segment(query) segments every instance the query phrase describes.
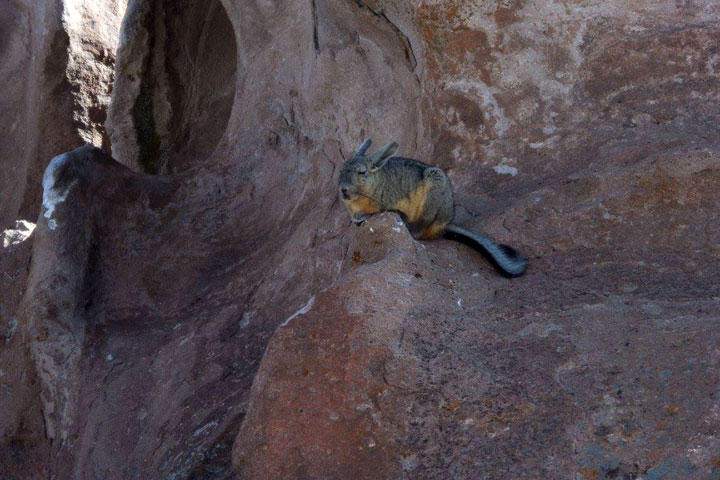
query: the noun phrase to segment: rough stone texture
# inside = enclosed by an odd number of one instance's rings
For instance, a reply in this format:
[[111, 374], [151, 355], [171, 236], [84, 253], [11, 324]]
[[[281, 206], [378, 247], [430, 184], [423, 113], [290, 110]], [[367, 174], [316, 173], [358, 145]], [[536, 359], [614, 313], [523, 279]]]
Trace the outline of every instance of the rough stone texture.
[[275, 333], [256, 378], [246, 420], [236, 442], [234, 460], [242, 478], [574, 478], [714, 478], [720, 475], [716, 328], [720, 312], [718, 101], [718, 6], [699, 2], [659, 6], [651, 3], [591, 2], [573, 6], [552, 2], [522, 2], [505, 8], [493, 2], [422, 2], [413, 12], [426, 60], [424, 82], [433, 153], [427, 156], [448, 170], [458, 190], [458, 219], [531, 254], [531, 270], [526, 277], [511, 282], [497, 278], [471, 253], [442, 241], [419, 247], [387, 219], [372, 221], [358, 231], [345, 259], [356, 266], [315, 300], [314, 307]]
[[25, 163], [17, 159], [24, 158], [26, 129], [24, 93], [28, 80], [28, 69], [31, 37], [29, 15], [18, 3], [4, 0], [0, 5], [0, 80], [3, 85], [3, 92], [0, 98], [0, 111], [4, 112], [0, 118], [0, 130], [5, 133], [0, 141], [0, 161], [3, 174], [0, 178], [0, 203], [3, 207], [0, 211], [0, 229], [8, 228], [17, 217], [23, 194], [22, 188], [19, 182], [24, 182], [25, 170]]
[[32, 250], [33, 236], [21, 242], [4, 246], [0, 252], [0, 331], [0, 400], [2, 404], [0, 415], [0, 471], [6, 479], [11, 472], [15, 475], [23, 475], [16, 478], [32, 478], [33, 473], [40, 479], [45, 472], [43, 454], [46, 454], [42, 417], [39, 399], [39, 388], [29, 355], [27, 340], [24, 327], [17, 314], [17, 307], [21, 300], [29, 272]]
[[275, 332], [254, 382], [248, 414], [235, 446], [234, 459], [241, 478], [347, 478], [370, 479], [405, 478], [578, 478], [716, 478], [718, 470], [717, 342], [714, 337], [718, 313], [717, 258], [703, 282], [707, 297], [692, 297], [680, 289], [653, 287], [653, 280], [634, 283], [617, 265], [613, 270], [615, 283], [587, 293], [575, 279], [552, 279], [538, 264], [525, 278], [512, 281], [493, 277], [488, 265], [465, 247], [446, 242], [418, 244], [392, 214], [370, 219], [352, 239], [342, 280], [317, 296], [311, 309]]
[[[120, 21], [125, 7], [125, 0], [89, 1], [54, 1], [1, 0], [0, 5], [0, 82], [3, 86], [0, 96], [0, 128], [3, 133], [0, 144], [0, 229], [13, 228], [17, 219], [35, 220], [39, 211], [42, 192], [41, 178], [43, 170], [53, 156], [88, 142], [109, 148], [108, 142], [103, 140], [105, 115], [113, 74], [113, 63]], [[0, 478], [47, 478], [48, 446], [39, 395], [40, 389], [30, 357], [27, 327], [16, 312], [24, 291], [31, 257], [32, 239], [19, 244], [4, 246], [0, 252], [0, 380], [2, 403], [0, 411]]]
[[187, 168], [194, 162], [207, 157], [214, 149], [225, 131], [235, 97], [238, 54], [233, 26], [220, 1], [214, 0], [210, 2], [133, 2], [124, 26], [119, 52], [120, 73], [118, 77], [116, 94], [110, 114], [110, 126], [115, 155], [121, 162], [151, 173], [170, 173]]
[[42, 190], [38, 180], [51, 157], [89, 142], [110, 150], [104, 125], [113, 79], [113, 69], [119, 26], [128, 0], [55, 0], [38, 2], [31, 0], [1, 0], [0, 5], [0, 80], [3, 90], [0, 100], [0, 127], [4, 133], [0, 143], [0, 164], [3, 174], [0, 178], [0, 228], [6, 228], [19, 218], [33, 220], [38, 212]]
[[[12, 339], [0, 353], [1, 386], [11, 408], [0, 410], [2, 463], [9, 478], [108, 479], [271, 478], [713, 479], [720, 473], [717, 324], [720, 313], [720, 187], [718, 5], [712, 1], [515, 2], [239, 1], [182, 2], [131, 0], [122, 27], [108, 129], [117, 162], [91, 147], [70, 153], [47, 172], [46, 201], [32, 240], [32, 266], [28, 274], [29, 240], [2, 253], [2, 271], [13, 275], [1, 312], [19, 320]], [[353, 228], [335, 193], [338, 168], [364, 137], [401, 143], [403, 154], [445, 167], [457, 189], [457, 222], [517, 247], [531, 258], [529, 274], [513, 281], [498, 277], [481, 257], [464, 246], [446, 241], [416, 243], [390, 213]], [[101, 121], [89, 106], [108, 95], [91, 76], [97, 56], [66, 55], [73, 36], [60, 34], [60, 64], [28, 76], [58, 94], [69, 92], [67, 71], [97, 100], [66, 108], [54, 97], [41, 119], [33, 102], [7, 104], [28, 116], [6, 144], [35, 151], [15, 172], [29, 184], [5, 197], [37, 214], [42, 167], [56, 154], [57, 139], [102, 138]], [[22, 43], [38, 9], [57, 31], [61, 11], [105, 18], [112, 10], [94, 7], [21, 6], [0, 17], [12, 27], [10, 49], [48, 52], [53, 43]], [[0, 67], [20, 70], [21, 60]], [[62, 112], [74, 111], [81, 127]], [[3, 316], [4, 336], [12, 326]]]

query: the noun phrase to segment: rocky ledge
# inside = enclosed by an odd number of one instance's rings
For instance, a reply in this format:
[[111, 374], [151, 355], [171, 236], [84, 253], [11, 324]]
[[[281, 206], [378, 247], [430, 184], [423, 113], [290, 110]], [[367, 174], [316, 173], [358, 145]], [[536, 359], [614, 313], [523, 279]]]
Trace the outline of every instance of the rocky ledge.
[[[3, 137], [0, 141], [0, 227], [4, 230], [0, 264], [0, 477], [11, 479], [497, 479], [714, 479], [720, 477], [720, 323], [720, 7], [715, 0], [516, 1], [331, 1], [9, 0], [0, 11], [0, 68]], [[516, 247], [531, 260], [527, 275], [511, 280], [498, 276], [480, 254], [450, 240], [415, 242], [395, 214], [382, 214], [355, 228], [335, 195], [340, 167], [364, 138], [400, 142], [402, 155], [444, 167], [456, 188], [456, 223]]]

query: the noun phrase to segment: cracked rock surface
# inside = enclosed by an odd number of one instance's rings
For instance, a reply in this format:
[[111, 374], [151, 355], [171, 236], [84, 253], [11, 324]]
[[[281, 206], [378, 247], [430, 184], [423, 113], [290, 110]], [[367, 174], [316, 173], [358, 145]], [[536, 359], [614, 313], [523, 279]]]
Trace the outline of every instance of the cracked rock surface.
[[52, 157], [89, 142], [108, 151], [110, 147], [104, 125], [114, 77], [113, 69], [119, 29], [127, 0], [55, 0], [39, 2], [28, 0], [3, 0], [0, 10], [0, 77], [3, 87], [0, 97], [0, 129], [3, 133], [0, 143], [0, 163], [3, 173], [0, 178], [0, 229], [11, 227], [17, 219], [36, 220], [43, 189], [38, 179]]
[[[16, 479], [451, 479], [716, 479], [720, 474], [719, 340], [720, 302], [720, 23], [716, 1], [369, 1], [72, 1], [34, 2], [7, 0], [0, 23], [0, 75], [8, 80], [0, 104], [15, 116], [0, 119], [6, 135], [0, 142], [0, 220], [10, 242], [0, 253], [0, 477]], [[518, 248], [531, 262], [524, 278], [500, 278], [479, 254], [448, 240], [415, 242], [394, 213], [380, 215], [355, 228], [335, 195], [339, 168], [366, 136], [378, 144], [399, 141], [402, 155], [442, 166], [456, 187], [456, 223]], [[17, 219], [38, 222], [33, 234], [18, 236]]]

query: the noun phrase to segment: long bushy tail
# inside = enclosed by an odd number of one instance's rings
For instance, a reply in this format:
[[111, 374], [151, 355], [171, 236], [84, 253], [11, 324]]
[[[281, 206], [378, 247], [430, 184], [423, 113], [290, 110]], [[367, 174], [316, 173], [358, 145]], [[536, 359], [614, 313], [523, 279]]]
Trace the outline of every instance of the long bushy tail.
[[525, 273], [527, 266], [527, 260], [521, 256], [512, 248], [506, 245], [497, 245], [489, 239], [479, 234], [464, 229], [453, 224], [450, 224], [445, 227], [445, 238], [462, 242], [474, 248], [484, 254], [497, 270], [506, 275], [512, 277], [518, 277]]

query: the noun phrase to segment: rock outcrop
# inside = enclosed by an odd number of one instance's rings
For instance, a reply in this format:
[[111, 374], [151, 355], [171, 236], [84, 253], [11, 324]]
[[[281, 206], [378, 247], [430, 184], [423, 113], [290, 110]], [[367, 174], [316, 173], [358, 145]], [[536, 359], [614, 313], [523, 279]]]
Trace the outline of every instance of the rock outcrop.
[[19, 475], [34, 472], [40, 479], [45, 472], [47, 445], [44, 437], [42, 415], [39, 396], [40, 391], [28, 349], [27, 338], [23, 333], [25, 329], [17, 315], [17, 309], [22, 297], [30, 268], [33, 239], [32, 235], [20, 241], [19, 235], [10, 234], [3, 237], [13, 237], [16, 241], [4, 243], [0, 255], [0, 353], [0, 397], [2, 401], [0, 412], [0, 470], [6, 478], [34, 478], [29, 475], [25, 477]]
[[114, 61], [119, 29], [128, 0], [57, 0], [38, 2], [30, 0], [4, 0], [0, 9], [0, 77], [3, 87], [0, 104], [3, 114], [0, 119], [0, 127], [4, 133], [0, 143], [0, 158], [3, 174], [0, 178], [0, 229], [9, 228], [17, 218], [34, 220], [38, 213], [42, 188], [39, 179], [51, 158], [85, 143], [91, 143], [111, 151], [105, 130], [106, 111], [112, 90]]
[[50, 1], [6, 0], [0, 3], [0, 80], [3, 86], [0, 96], [0, 125], [3, 135], [0, 140], [0, 230], [4, 230], [0, 266], [0, 339], [0, 384], [3, 406], [0, 410], [0, 473], [3, 478], [47, 478], [49, 453], [36, 371], [29, 353], [29, 336], [18, 312], [18, 306], [26, 287], [34, 236], [24, 240], [27, 229], [24, 225], [35, 222], [40, 209], [43, 171], [53, 157], [84, 143], [92, 143], [110, 149], [104, 126], [106, 109], [113, 80], [114, 59], [119, 27], [125, 8], [124, 0], [88, 1]]
[[[712, 0], [665, 2], [617, 0], [612, 2], [326, 1], [287, 2], [130, 0], [99, 2], [60, 1], [32, 4], [19, 0], [0, 10], [1, 74], [9, 80], [0, 102], [20, 120], [0, 119], [9, 135], [0, 144], [8, 175], [0, 183], [3, 229], [19, 218], [39, 221], [31, 237], [3, 248], [0, 308], [0, 396], [0, 469], [7, 478], [110, 479], [327, 478], [504, 478], [714, 478], [720, 471], [717, 326], [720, 315], [720, 89], [720, 7]], [[450, 241], [415, 242], [390, 212], [353, 228], [335, 192], [339, 168], [364, 137], [401, 143], [402, 154], [445, 167], [456, 188], [456, 222], [516, 247], [531, 258], [527, 275], [514, 281], [499, 277], [477, 253]]]

